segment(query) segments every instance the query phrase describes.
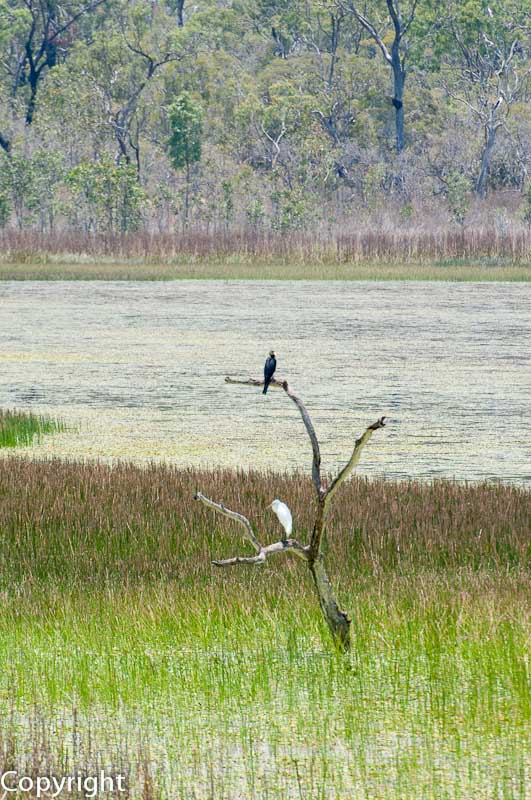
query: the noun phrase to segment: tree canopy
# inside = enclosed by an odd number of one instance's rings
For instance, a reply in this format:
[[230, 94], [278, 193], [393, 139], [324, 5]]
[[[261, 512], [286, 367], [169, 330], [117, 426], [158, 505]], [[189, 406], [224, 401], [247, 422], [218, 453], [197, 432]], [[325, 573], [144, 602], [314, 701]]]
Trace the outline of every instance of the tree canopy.
[[[0, 0], [0, 224], [49, 228], [60, 225], [81, 226], [86, 230], [129, 229], [140, 225], [176, 228], [182, 223], [249, 225], [281, 229], [335, 224], [388, 210], [404, 218], [412, 209], [427, 208], [455, 224], [463, 224], [472, 197], [511, 192], [524, 203], [531, 163], [531, 0], [406, 0], [304, 0], [202, 0], [192, 5], [182, 0]], [[98, 190], [105, 191], [101, 164], [109, 171], [113, 209], [111, 214]]]

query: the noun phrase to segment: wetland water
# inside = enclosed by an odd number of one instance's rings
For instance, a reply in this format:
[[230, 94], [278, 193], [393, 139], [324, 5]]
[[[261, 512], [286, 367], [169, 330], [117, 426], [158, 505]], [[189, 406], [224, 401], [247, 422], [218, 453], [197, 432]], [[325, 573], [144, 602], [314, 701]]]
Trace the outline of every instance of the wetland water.
[[219, 465], [282, 469], [309, 468], [311, 450], [298, 414], [282, 392], [273, 389], [265, 398], [257, 388], [224, 385], [224, 375], [260, 377], [268, 350], [274, 348], [278, 355], [277, 377], [286, 378], [305, 401], [320, 437], [324, 467], [334, 469], [348, 459], [352, 440], [382, 413], [389, 417], [387, 428], [374, 437], [363, 456], [358, 473], [393, 478], [455, 477], [460, 480], [499, 479], [531, 484], [531, 284], [501, 283], [177, 281], [173, 282], [8, 282], [0, 284], [0, 406], [40, 411], [61, 417], [76, 430], [46, 438], [42, 444], [23, 451], [37, 457], [128, 459], [140, 462], [163, 459], [181, 465], [214, 466]]

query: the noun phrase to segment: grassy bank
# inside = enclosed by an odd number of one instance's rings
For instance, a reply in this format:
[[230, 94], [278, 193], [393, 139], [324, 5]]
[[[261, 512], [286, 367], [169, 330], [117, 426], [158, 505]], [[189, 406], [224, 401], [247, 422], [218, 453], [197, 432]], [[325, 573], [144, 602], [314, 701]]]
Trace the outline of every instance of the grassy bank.
[[501, 233], [490, 227], [461, 228], [454, 226], [429, 230], [408, 226], [401, 228], [361, 228], [354, 233], [267, 232], [247, 229], [233, 231], [192, 229], [180, 234], [159, 233], [142, 231], [120, 235], [92, 235], [69, 231], [41, 234], [36, 231], [0, 230], [0, 280], [41, 279], [45, 280], [86, 279], [147, 280], [202, 279], [267, 279], [430, 280], [472, 281], [493, 280], [529, 281], [531, 277], [531, 228], [514, 226]]
[[65, 426], [60, 421], [46, 416], [14, 410], [0, 410], [0, 448], [27, 446], [32, 445], [35, 441], [40, 442], [45, 435], [65, 431]]
[[269, 541], [278, 535], [274, 516], [262, 510], [275, 495], [289, 502], [298, 538], [308, 540], [313, 498], [307, 477], [272, 474], [199, 473], [156, 466], [145, 470], [125, 465], [114, 468], [10, 459], [0, 462], [0, 588], [3, 610], [0, 622], [0, 768], [93, 769], [97, 764], [128, 775], [132, 797], [191, 798], [407, 798], [529, 798], [530, 779], [531, 692], [529, 666], [531, 593], [530, 494], [513, 487], [354, 481], [345, 486], [330, 520], [326, 558], [341, 601], [352, 615], [354, 648], [348, 659], [333, 655], [305, 569], [298, 560], [282, 556], [259, 568], [215, 570], [210, 559], [246, 552], [238, 526], [192, 501], [197, 489], [251, 516]]
[[420, 262], [350, 262], [344, 263], [308, 261], [269, 261], [240, 256], [234, 257], [197, 259], [191, 256], [187, 259], [158, 263], [139, 260], [77, 259], [67, 255], [60, 258], [51, 257], [24, 263], [0, 262], [0, 280], [158, 280], [162, 281], [191, 279], [218, 280], [328, 280], [371, 281], [389, 280], [410, 281], [446, 281], [459, 282], [508, 281], [531, 282], [531, 264], [507, 262], [502, 259], [434, 261]]

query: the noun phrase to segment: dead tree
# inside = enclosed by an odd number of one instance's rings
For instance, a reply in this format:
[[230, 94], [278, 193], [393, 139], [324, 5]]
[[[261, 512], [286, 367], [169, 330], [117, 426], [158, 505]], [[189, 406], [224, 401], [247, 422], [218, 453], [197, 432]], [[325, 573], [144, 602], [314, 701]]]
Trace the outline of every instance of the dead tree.
[[[323, 563], [322, 546], [326, 521], [333, 498], [341, 485], [355, 468], [360, 458], [362, 449], [367, 443], [375, 430], [384, 427], [385, 416], [368, 427], [361, 437], [356, 439], [350, 460], [327, 486], [323, 485], [321, 473], [321, 458], [319, 445], [313, 424], [305, 407], [300, 399], [289, 387], [287, 381], [272, 380], [269, 388], [281, 388], [297, 407], [309, 436], [313, 452], [312, 465], [312, 479], [317, 498], [317, 508], [310, 543], [305, 545], [292, 538], [284, 539], [265, 546], [261, 543], [253, 526], [247, 517], [197, 492], [195, 498], [216, 511], [240, 523], [245, 530], [245, 535], [257, 553], [253, 556], [238, 556], [223, 560], [213, 560], [213, 565], [224, 567], [242, 564], [263, 564], [270, 555], [285, 551], [292, 552], [306, 562], [312, 576], [322, 611], [337, 647], [345, 652], [350, 646], [350, 620], [346, 613], [339, 608]], [[229, 384], [240, 384], [261, 387], [264, 381], [255, 379], [240, 380], [227, 377], [224, 381]]]

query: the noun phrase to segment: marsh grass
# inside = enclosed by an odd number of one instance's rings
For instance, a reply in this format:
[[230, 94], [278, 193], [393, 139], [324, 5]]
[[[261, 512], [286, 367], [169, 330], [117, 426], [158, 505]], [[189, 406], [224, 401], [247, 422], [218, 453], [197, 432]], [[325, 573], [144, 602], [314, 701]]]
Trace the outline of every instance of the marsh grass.
[[508, 282], [531, 282], [531, 267], [527, 264], [516, 264], [499, 259], [481, 261], [461, 260], [438, 261], [419, 263], [383, 262], [352, 262], [341, 264], [332, 262], [255, 260], [251, 258], [232, 258], [225, 260], [214, 258], [196, 260], [192, 258], [174, 260], [163, 263], [145, 263], [141, 261], [91, 260], [77, 260], [71, 255], [62, 258], [20, 263], [0, 263], [0, 280], [48, 280], [53, 281], [76, 280], [159, 281], [192, 280], [290, 280], [393, 281]]
[[0, 279], [11, 280], [46, 279], [50, 280], [101, 279], [109, 280], [240, 279], [443, 280], [500, 280], [527, 281], [531, 279], [531, 229], [517, 226], [498, 232], [491, 226], [463, 229], [455, 227], [431, 230], [416, 227], [375, 229], [367, 227], [350, 234], [316, 233], [280, 233], [243, 229], [234, 231], [191, 229], [180, 235], [142, 231], [119, 236], [85, 235], [70, 231], [41, 234], [35, 231], [0, 231]]
[[200, 472], [153, 465], [144, 470], [124, 463], [115, 467], [7, 459], [0, 462], [0, 698], [0, 768], [90, 772], [97, 763], [127, 775], [134, 798], [327, 798], [465, 798], [529, 798], [531, 709], [529, 660], [531, 593], [530, 494], [512, 485], [351, 481], [342, 489], [328, 527], [326, 559], [341, 601], [352, 616], [354, 647], [348, 659], [333, 653], [303, 564], [283, 557], [255, 569], [215, 570], [210, 559], [246, 552], [239, 528], [191, 499], [197, 489], [251, 516], [267, 542], [278, 536], [274, 516], [262, 511], [273, 496], [283, 497], [293, 510], [298, 538], [308, 540], [314, 499], [306, 475], [226, 471]]
[[28, 446], [40, 442], [45, 435], [66, 431], [66, 426], [59, 420], [42, 415], [15, 410], [0, 410], [0, 448]]

